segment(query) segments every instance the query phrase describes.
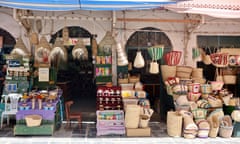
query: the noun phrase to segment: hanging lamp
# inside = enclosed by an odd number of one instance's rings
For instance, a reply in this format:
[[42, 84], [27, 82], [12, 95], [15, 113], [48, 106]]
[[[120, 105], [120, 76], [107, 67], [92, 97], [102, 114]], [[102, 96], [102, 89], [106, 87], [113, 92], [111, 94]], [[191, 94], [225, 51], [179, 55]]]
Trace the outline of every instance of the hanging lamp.
[[21, 37], [19, 38], [18, 39], [15, 45], [13, 50], [12, 50], [10, 54], [13, 55], [17, 55], [24, 56], [29, 55], [29, 52], [26, 47], [24, 43], [23, 42], [22, 38]]
[[83, 40], [81, 39], [79, 39], [77, 43], [72, 50], [72, 53], [73, 59], [80, 60], [88, 60], [88, 51], [85, 45], [84, 44]]
[[50, 45], [45, 37], [46, 36], [42, 36], [40, 39], [39, 45], [36, 47], [35, 56], [35, 60], [36, 60], [41, 63], [48, 63], [49, 61], [49, 55], [51, 50], [51, 46]]
[[52, 49], [51, 48], [50, 55], [50, 60], [53, 61], [57, 58], [55, 57], [57, 57], [64, 61], [67, 61], [67, 51], [63, 44], [63, 42], [60, 38], [56, 38], [55, 42]]
[[107, 31], [105, 35], [101, 41], [100, 40], [99, 47], [99, 53], [103, 54], [104, 55], [111, 55], [112, 51], [112, 46], [116, 44], [116, 42], [112, 35], [113, 34], [109, 31]]

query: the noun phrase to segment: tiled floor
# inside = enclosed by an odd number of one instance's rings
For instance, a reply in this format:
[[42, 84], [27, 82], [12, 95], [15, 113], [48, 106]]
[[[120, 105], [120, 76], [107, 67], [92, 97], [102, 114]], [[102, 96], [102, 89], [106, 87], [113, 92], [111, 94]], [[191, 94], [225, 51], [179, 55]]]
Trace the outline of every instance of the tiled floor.
[[9, 127], [4, 127], [0, 132], [0, 144], [22, 144], [20, 143], [29, 144], [33, 143], [42, 144], [68, 144], [72, 143], [91, 144], [123, 144], [127, 143], [136, 144], [164, 144], [179, 144], [184, 143], [189, 144], [193, 143], [200, 144], [240, 144], [240, 138], [219, 138], [221, 137], [213, 138], [207, 138], [203, 139], [199, 138], [192, 139], [176, 138], [168, 137], [166, 129], [166, 124], [163, 122], [150, 122], [149, 125], [151, 128], [151, 137], [128, 137], [125, 135], [112, 135], [96, 136], [96, 132], [97, 132], [95, 123], [83, 123], [81, 129], [78, 128], [76, 123], [72, 124], [70, 129], [65, 129], [64, 126], [65, 124], [63, 123], [60, 129], [56, 131], [52, 136], [13, 136], [13, 124]]

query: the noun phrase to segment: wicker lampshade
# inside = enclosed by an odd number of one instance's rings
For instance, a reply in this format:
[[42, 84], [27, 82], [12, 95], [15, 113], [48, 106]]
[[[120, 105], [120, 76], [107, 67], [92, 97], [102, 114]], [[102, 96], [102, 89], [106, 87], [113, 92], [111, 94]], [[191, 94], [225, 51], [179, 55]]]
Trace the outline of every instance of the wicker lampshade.
[[44, 62], [44, 63], [48, 62], [48, 58], [50, 53], [51, 48], [47, 40], [43, 35], [40, 40], [39, 44], [36, 49], [35, 54], [35, 60], [37, 60], [39, 62]]
[[110, 31], [107, 31], [104, 37], [100, 42], [99, 45], [99, 50], [98, 48], [99, 52], [97, 53], [101, 53], [106, 55], [110, 55], [112, 52], [112, 46], [117, 44], [116, 43], [116, 42]]
[[82, 39], [79, 39], [77, 43], [74, 47], [72, 51], [72, 55], [74, 59], [81, 60], [87, 60], [88, 58], [88, 51], [84, 44]]
[[57, 59], [60, 59], [64, 61], [67, 61], [67, 51], [63, 44], [63, 42], [60, 38], [56, 38], [55, 42], [52, 49], [51, 48], [50, 55], [50, 60], [53, 61]]
[[18, 38], [18, 39], [15, 46], [14, 47], [14, 48], [11, 52], [12, 55], [16, 55], [25, 56], [29, 54], [29, 52], [26, 47], [24, 43], [23, 42], [22, 38]]

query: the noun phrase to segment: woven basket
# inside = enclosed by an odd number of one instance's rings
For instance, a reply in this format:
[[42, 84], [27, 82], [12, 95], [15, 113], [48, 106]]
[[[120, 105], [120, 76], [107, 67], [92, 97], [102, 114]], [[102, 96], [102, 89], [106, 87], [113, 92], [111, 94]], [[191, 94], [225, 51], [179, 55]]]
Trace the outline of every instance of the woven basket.
[[200, 78], [192, 77], [193, 82], [196, 83], [205, 84], [206, 83], [206, 79], [202, 78]]
[[128, 78], [122, 79], [119, 78], [118, 80], [118, 84], [127, 84], [129, 82]]
[[189, 92], [197, 93], [200, 92], [200, 83], [191, 83], [193, 84], [188, 84], [188, 88]]
[[201, 93], [205, 94], [209, 94], [212, 93], [212, 86], [209, 84], [201, 84], [200, 89], [201, 87]]
[[147, 128], [148, 126], [148, 125], [150, 118], [148, 115], [140, 115], [139, 127], [142, 128]]
[[30, 37], [30, 43], [36, 45], [39, 43], [39, 38], [37, 33], [35, 32], [33, 32]]
[[219, 136], [220, 136], [224, 138], [230, 138], [232, 135], [233, 130], [233, 126], [220, 126], [219, 131]]
[[209, 96], [208, 99], [208, 101], [212, 108], [213, 107], [222, 107], [223, 105], [222, 100], [214, 97], [213, 96]]
[[188, 92], [188, 93], [187, 97], [189, 101], [194, 101], [195, 102], [200, 98], [201, 94], [202, 93], [198, 93]]
[[199, 128], [198, 133], [198, 137], [203, 138], [207, 138], [209, 133], [210, 127], [210, 125], [208, 121], [206, 120], [203, 120], [199, 121], [197, 125], [198, 125]]
[[193, 68], [192, 73], [192, 77], [198, 78], [202, 78], [203, 76], [203, 69], [201, 68]]
[[169, 136], [176, 137], [181, 137], [182, 127], [182, 116], [177, 114], [176, 112], [170, 111], [167, 114], [167, 132]]
[[175, 77], [176, 75], [176, 66], [161, 65], [161, 72], [163, 81], [165, 81], [170, 77]]
[[218, 81], [211, 81], [211, 84], [212, 90], [221, 90], [224, 84], [224, 82]]
[[126, 105], [125, 120], [125, 127], [128, 128], [138, 128], [139, 124], [140, 114], [140, 106], [136, 105]]
[[192, 112], [195, 122], [196, 121], [197, 121], [205, 119], [207, 115], [207, 110], [203, 108], [198, 108], [190, 111]]
[[177, 66], [176, 69], [177, 72], [181, 72], [192, 73], [192, 67], [188, 66]]
[[130, 76], [129, 79], [129, 83], [135, 83], [140, 81], [140, 77], [136, 76]]
[[235, 75], [223, 75], [223, 80], [225, 84], [236, 84], [237, 76]]
[[42, 117], [43, 116], [37, 115], [29, 115], [25, 116], [26, 123], [28, 127], [33, 127], [40, 126], [41, 125]]
[[178, 71], [177, 70], [176, 75], [177, 77], [182, 78], [190, 78], [191, 77], [191, 73], [188, 72]]

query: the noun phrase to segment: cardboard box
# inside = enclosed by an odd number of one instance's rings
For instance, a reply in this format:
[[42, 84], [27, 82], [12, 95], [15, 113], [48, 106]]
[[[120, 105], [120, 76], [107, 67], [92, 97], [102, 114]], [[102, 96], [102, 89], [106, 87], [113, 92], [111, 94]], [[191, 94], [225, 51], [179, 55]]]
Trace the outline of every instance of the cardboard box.
[[133, 136], [141, 136], [146, 137], [147, 136], [151, 136], [151, 128], [147, 127], [149, 128], [135, 128], [137, 129], [131, 128], [126, 128], [126, 135], [130, 137]]

